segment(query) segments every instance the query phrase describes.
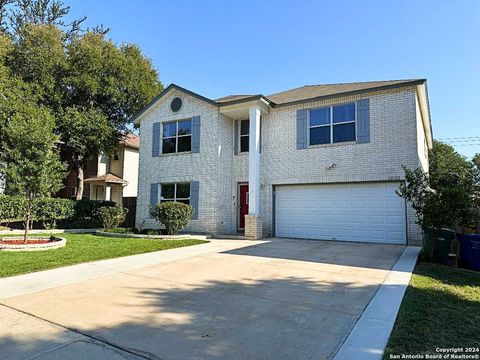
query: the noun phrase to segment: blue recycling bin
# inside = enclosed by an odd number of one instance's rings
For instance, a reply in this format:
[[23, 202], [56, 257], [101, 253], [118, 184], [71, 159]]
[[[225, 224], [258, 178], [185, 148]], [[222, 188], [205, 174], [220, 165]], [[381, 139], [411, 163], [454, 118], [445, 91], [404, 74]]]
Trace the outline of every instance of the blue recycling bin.
[[480, 271], [480, 234], [456, 234], [459, 242], [459, 259], [461, 263], [471, 270]]

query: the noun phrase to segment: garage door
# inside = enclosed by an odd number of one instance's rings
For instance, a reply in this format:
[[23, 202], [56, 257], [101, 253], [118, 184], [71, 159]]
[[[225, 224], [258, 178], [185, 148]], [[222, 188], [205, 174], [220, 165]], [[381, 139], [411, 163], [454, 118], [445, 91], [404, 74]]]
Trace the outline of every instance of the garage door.
[[276, 237], [282, 237], [369, 242], [406, 244], [406, 226], [405, 203], [395, 192], [399, 185], [398, 183], [364, 183], [360, 184], [304, 185], [276, 186], [275, 209], [275, 219]]

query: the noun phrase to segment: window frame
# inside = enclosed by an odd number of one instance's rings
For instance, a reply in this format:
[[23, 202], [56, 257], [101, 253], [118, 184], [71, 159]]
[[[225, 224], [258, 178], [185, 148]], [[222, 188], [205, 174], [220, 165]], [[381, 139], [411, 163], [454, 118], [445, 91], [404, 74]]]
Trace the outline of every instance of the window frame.
[[[308, 146], [311, 147], [338, 144], [356, 142], [358, 137], [357, 124], [357, 102], [347, 102], [349, 103], [344, 103], [308, 109], [307, 113], [308, 135]], [[346, 141], [342, 141], [334, 142], [333, 135], [333, 130], [336, 125], [350, 124], [355, 123], [355, 139]], [[338, 106], [351, 105], [352, 103], [354, 106], [354, 121], [345, 121], [334, 123], [333, 120], [333, 108]], [[322, 127], [330, 127], [329, 136], [330, 134], [330, 140], [328, 143], [316, 144], [311, 144], [310, 130], [313, 128], [319, 128]], [[310, 126], [310, 114], [311, 110], [323, 109], [328, 108], [330, 117], [328, 124]]]
[[[192, 140], [192, 129], [193, 123], [192, 118], [187, 118], [185, 119], [175, 120], [171, 121], [163, 122], [161, 128], [161, 146], [162, 154], [170, 154], [185, 153], [189, 153], [191, 152]], [[178, 151], [178, 146], [179, 138], [182, 137], [190, 137], [191, 141], [190, 142], [190, 150], [186, 151]], [[163, 152], [163, 144], [165, 139], [175, 139], [175, 151], [173, 152], [169, 152], [167, 153]], [[179, 126], [179, 122], [184, 122], [189, 120], [190, 124], [190, 134], [184, 135], [180, 135], [178, 134]], [[175, 124], [175, 135], [173, 136], [169, 136], [165, 137], [164, 134], [164, 126], [169, 124]]]
[[[238, 132], [239, 136], [238, 143], [238, 153], [248, 153], [249, 151], [249, 140], [250, 132], [249, 119], [238, 120], [238, 128], [239, 126]], [[248, 150], [244, 151], [242, 151], [241, 144], [242, 137], [247, 137], [248, 139]], [[247, 121], [248, 123], [248, 132], [247, 134], [243, 134], [241, 133], [242, 127], [242, 121]]]
[[[190, 205], [191, 201], [191, 183], [189, 182], [170, 182], [166, 183], [160, 183], [160, 186], [159, 203], [167, 202], [171, 201], [172, 202], [184, 201], [188, 200], [188, 204]], [[188, 184], [189, 188], [189, 197], [187, 198], [177, 198], [177, 185], [180, 184]], [[162, 187], [166, 185], [174, 185], [174, 197], [172, 198], [163, 198], [162, 193]]]

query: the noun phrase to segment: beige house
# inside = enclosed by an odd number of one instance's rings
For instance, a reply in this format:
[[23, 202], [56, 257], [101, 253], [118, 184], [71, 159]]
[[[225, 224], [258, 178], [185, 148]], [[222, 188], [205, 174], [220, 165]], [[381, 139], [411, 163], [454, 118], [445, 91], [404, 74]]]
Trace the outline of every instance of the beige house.
[[269, 95], [233, 95], [213, 100], [173, 84], [169, 86], [133, 119], [140, 127], [141, 140], [139, 182], [136, 223], [151, 228], [160, 226], [149, 215], [149, 209], [158, 202], [177, 201], [190, 204], [195, 210], [186, 231], [219, 234], [245, 234], [247, 238], [277, 237], [405, 244], [420, 244], [422, 232], [416, 223], [415, 211], [395, 193], [405, 177], [402, 165], [412, 169], [420, 168], [428, 172], [428, 150], [433, 145], [426, 79], [403, 80], [317, 85], [309, 85]]
[[93, 174], [85, 180], [85, 186], [88, 187], [89, 200], [104, 200], [113, 201], [123, 206], [123, 198], [132, 198], [137, 197], [138, 171], [139, 159], [139, 136], [132, 134], [128, 134], [126, 138], [120, 142], [118, 146], [110, 156], [103, 154], [99, 155], [89, 167], [94, 169]]

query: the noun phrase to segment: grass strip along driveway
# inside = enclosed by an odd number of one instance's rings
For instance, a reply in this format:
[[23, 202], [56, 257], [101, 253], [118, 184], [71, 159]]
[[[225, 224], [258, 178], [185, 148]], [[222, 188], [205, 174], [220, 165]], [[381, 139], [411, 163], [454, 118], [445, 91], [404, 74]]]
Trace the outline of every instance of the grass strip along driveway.
[[67, 245], [62, 248], [52, 250], [29, 252], [14, 252], [0, 251], [0, 277], [4, 277], [43, 270], [81, 263], [157, 251], [205, 243], [209, 241], [191, 239], [179, 240], [158, 240], [131, 238], [118, 238], [104, 237], [88, 234], [56, 234], [56, 236], [67, 238]]
[[416, 354], [434, 354], [439, 355], [436, 348], [464, 348], [464, 354], [476, 355], [480, 354], [475, 348], [480, 347], [480, 273], [438, 265], [426, 263], [419, 263], [416, 267], [402, 303], [394, 328], [384, 355], [384, 359], [396, 358], [389, 355]]

